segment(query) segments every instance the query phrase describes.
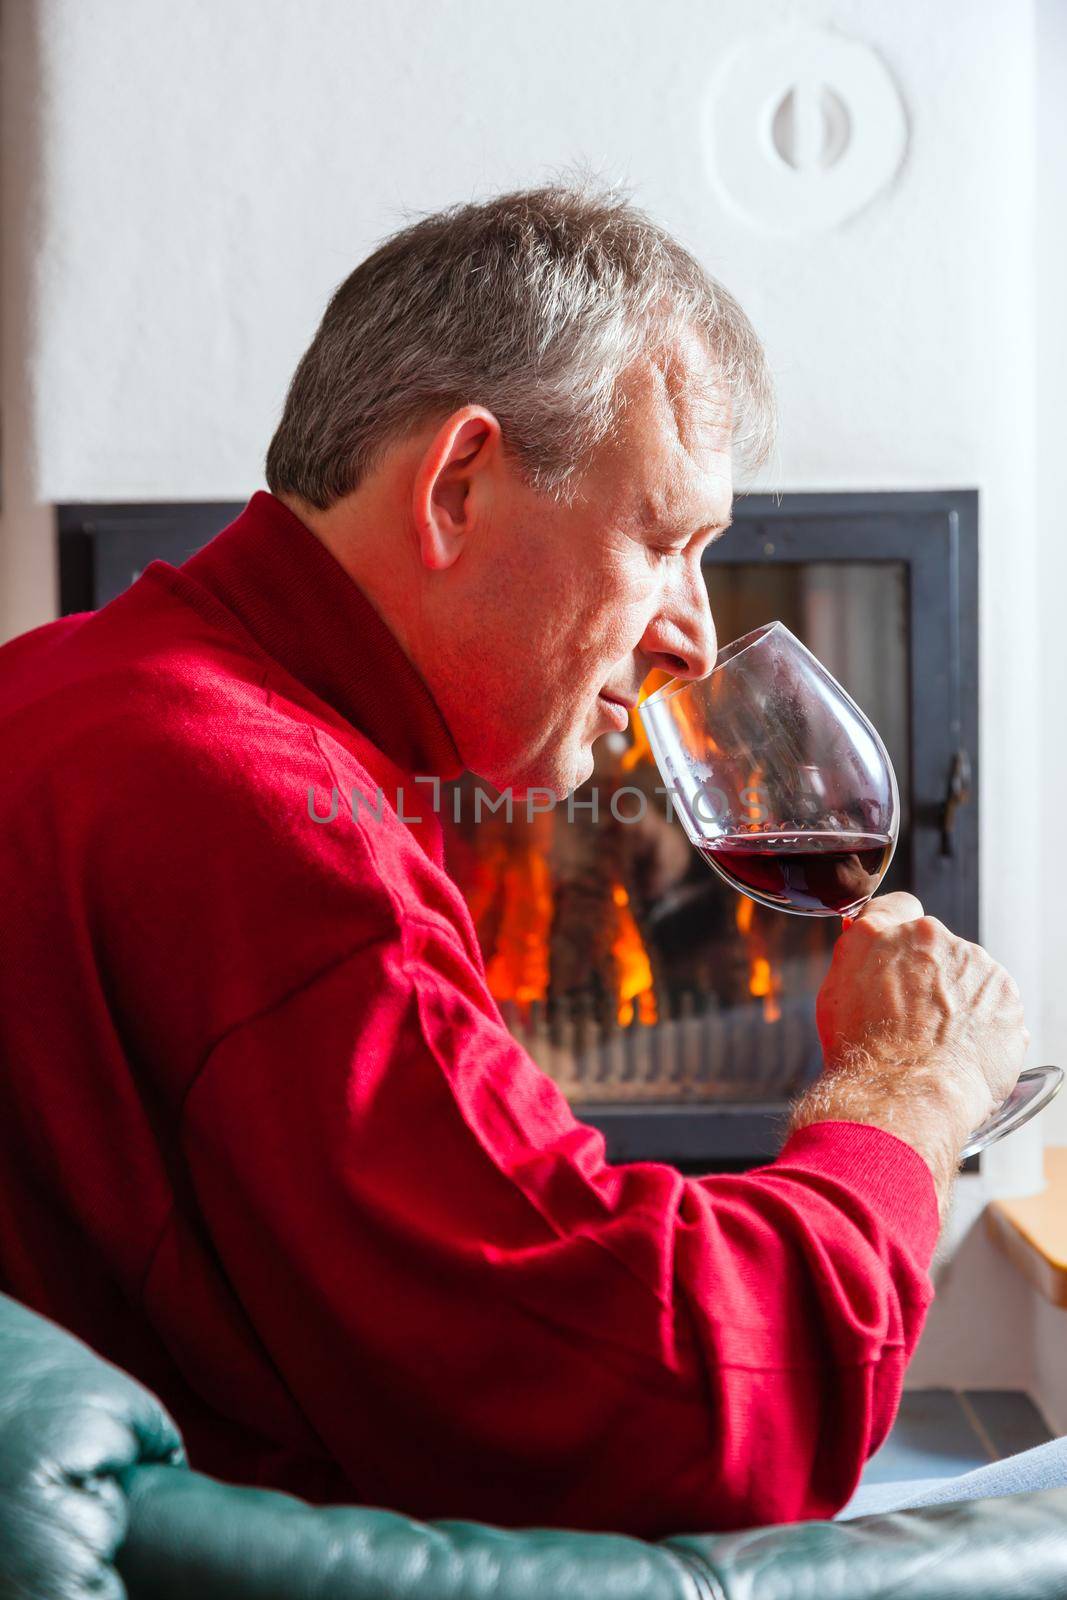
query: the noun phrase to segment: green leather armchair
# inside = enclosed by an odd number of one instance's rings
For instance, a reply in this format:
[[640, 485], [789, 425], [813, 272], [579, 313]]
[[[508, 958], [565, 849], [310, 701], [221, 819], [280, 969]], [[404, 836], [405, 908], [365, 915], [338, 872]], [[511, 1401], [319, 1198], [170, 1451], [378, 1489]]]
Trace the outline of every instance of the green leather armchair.
[[888, 1595], [926, 1600], [1043, 1600], [1067, 1595], [1067, 1489], [835, 1523], [810, 1523], [715, 1536], [690, 1535], [652, 1544], [628, 1537], [543, 1530], [514, 1532], [460, 1522], [420, 1524], [392, 1512], [354, 1508], [313, 1508], [287, 1495], [224, 1485], [189, 1470], [174, 1422], [148, 1391], [56, 1326], [0, 1295], [0, 1600], [269, 1600], [623, 1600], [869, 1600]]

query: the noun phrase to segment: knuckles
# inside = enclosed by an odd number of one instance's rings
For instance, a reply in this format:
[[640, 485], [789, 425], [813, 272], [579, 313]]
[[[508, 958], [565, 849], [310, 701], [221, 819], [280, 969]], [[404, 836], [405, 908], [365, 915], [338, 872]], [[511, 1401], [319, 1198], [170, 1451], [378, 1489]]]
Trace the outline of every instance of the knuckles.
[[[905, 919], [899, 915], [909, 903], [922, 910], [917, 900], [905, 894], [893, 894], [871, 902], [870, 912], [857, 920], [835, 945], [831, 966], [820, 992], [818, 1009], [820, 1025], [831, 1026], [831, 1013], [839, 1010], [851, 1017], [887, 1006], [891, 1011], [901, 1004], [923, 1006], [939, 995], [938, 1005], [986, 1019], [985, 1026], [992, 1026], [991, 1008], [1000, 1012], [1000, 1022], [1030, 1040], [1023, 1026], [1022, 996], [1015, 978], [981, 947], [958, 936], [936, 917], [924, 914]], [[878, 915], [884, 901], [887, 916]]]
[[[926, 915], [917, 901], [906, 895], [886, 896], [883, 916], [879, 900], [836, 942], [831, 966], [817, 997], [816, 1020], [827, 1061], [843, 1041], [892, 1040], [897, 1051], [900, 1039], [911, 1039], [917, 1048], [927, 1049], [934, 1034], [945, 1030], [949, 1050], [989, 1057], [989, 1066], [981, 1069], [991, 1082], [1010, 1060], [1021, 1063], [1032, 1039], [1025, 1025], [1020, 988], [1014, 977], [981, 946], [957, 936], [936, 917]], [[921, 913], [910, 917], [901, 914], [909, 901]]]

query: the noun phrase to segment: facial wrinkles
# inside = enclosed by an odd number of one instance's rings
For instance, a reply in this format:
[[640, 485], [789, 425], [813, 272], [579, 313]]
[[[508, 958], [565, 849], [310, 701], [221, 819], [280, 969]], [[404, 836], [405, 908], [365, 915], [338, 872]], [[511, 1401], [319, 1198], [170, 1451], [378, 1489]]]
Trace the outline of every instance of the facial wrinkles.
[[[670, 553], [660, 556], [661, 584], [647, 624], [659, 617], [659, 648], [674, 652], [682, 660], [689, 659], [697, 642], [706, 647], [708, 600], [701, 562], [702, 552], [713, 535], [705, 530], [729, 521], [729, 483], [723, 481], [725, 474], [714, 472], [716, 457], [728, 443], [723, 437], [721, 409], [713, 417], [702, 396], [694, 398], [689, 390], [673, 389], [665, 376], [663, 391], [674, 426], [670, 450], [664, 465], [660, 494], [651, 498], [654, 507], [657, 499], [662, 509], [655, 520], [667, 527], [658, 535], [659, 548], [669, 547]], [[635, 653], [635, 658], [646, 667], [652, 663]]]
[[713, 382], [706, 352], [697, 343], [688, 353], [676, 347], [649, 365], [652, 381], [648, 386], [662, 447], [657, 459], [658, 481], [645, 490], [645, 510], [654, 525], [663, 524], [677, 536], [692, 532], [703, 523], [717, 523], [729, 516], [729, 502], [708, 504], [709, 477], [714, 478], [713, 462], [724, 453], [730, 456], [729, 399]]

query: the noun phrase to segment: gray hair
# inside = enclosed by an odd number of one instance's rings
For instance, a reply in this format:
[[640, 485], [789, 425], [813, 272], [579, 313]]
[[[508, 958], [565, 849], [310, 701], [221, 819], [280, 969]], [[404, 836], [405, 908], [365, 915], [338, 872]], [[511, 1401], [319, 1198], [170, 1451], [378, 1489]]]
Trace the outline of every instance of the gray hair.
[[610, 438], [622, 404], [617, 380], [641, 353], [668, 349], [674, 336], [691, 328], [703, 338], [732, 404], [734, 445], [749, 468], [765, 461], [775, 434], [772, 384], [760, 342], [742, 309], [689, 252], [619, 194], [571, 184], [517, 192], [428, 215], [388, 239], [336, 289], [312, 342], [296, 369], [265, 464], [268, 486], [323, 510], [357, 487], [392, 441], [466, 404], [482, 404], [499, 419], [504, 447], [529, 485], [566, 501], [599, 447]]

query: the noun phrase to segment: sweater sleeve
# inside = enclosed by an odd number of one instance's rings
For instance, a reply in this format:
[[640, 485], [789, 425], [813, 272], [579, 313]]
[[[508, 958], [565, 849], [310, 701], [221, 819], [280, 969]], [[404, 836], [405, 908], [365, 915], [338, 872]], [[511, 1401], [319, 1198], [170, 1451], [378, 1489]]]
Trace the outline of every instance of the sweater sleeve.
[[888, 1433], [931, 1294], [926, 1271], [938, 1234], [933, 1181], [921, 1157], [892, 1135], [860, 1124], [822, 1123], [794, 1135], [775, 1163], [747, 1175], [688, 1178], [660, 1163], [607, 1164], [601, 1134], [576, 1121], [564, 1098], [507, 1031], [467, 954], [434, 926], [408, 922], [399, 934], [363, 945], [276, 1005], [230, 1032], [211, 1052], [187, 1098], [181, 1135], [198, 1203], [219, 1256], [275, 1366], [329, 1456], [359, 1498], [419, 1515], [476, 1517], [497, 1523], [619, 1529], [651, 1537], [832, 1515], [850, 1498], [865, 1459]]

